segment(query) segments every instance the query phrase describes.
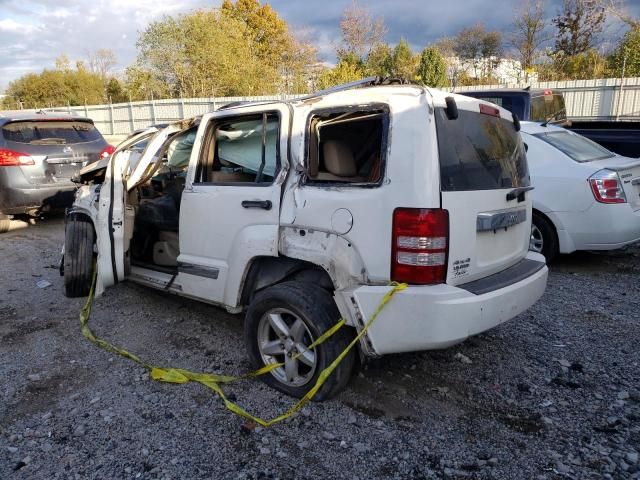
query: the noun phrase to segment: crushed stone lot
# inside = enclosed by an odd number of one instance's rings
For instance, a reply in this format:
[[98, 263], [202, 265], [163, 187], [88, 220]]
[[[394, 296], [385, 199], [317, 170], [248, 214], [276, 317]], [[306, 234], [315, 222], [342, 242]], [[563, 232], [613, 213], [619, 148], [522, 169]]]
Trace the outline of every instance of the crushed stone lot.
[[[151, 381], [146, 371], [132, 362], [99, 349], [81, 337], [78, 316], [85, 299], [66, 299], [57, 267], [64, 236], [63, 218], [54, 217], [0, 236], [0, 385], [0, 479], [42, 478], [47, 479], [343, 478], [348, 479], [393, 478], [547, 479], [640, 478], [640, 247], [605, 254], [581, 253], [562, 258], [552, 267], [546, 294], [533, 308], [504, 325], [444, 351], [387, 356], [363, 368], [340, 395], [328, 402], [308, 404], [301, 413], [269, 429], [256, 428], [229, 412], [211, 391], [198, 384], [175, 385]], [[157, 365], [237, 375], [249, 370], [242, 339], [242, 316], [125, 282], [95, 301], [91, 324], [97, 334]], [[227, 387], [230, 397], [249, 410], [269, 419], [286, 410], [294, 401], [254, 380]]]

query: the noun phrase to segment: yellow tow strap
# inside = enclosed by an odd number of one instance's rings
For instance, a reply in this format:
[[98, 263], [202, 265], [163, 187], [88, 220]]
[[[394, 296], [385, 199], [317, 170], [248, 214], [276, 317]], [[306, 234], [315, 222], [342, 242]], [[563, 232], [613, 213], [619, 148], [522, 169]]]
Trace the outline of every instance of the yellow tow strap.
[[[96, 281], [96, 272], [94, 271], [92, 283], [88, 298], [80, 314], [81, 331], [84, 337], [97, 346], [107, 351], [129, 359], [149, 370], [152, 380], [173, 383], [182, 384], [194, 381], [202, 384], [214, 391], [224, 402], [227, 409], [264, 427], [269, 427], [288, 418], [301, 408], [312, 399], [338, 365], [366, 332], [384, 307], [391, 299], [395, 293], [404, 289], [408, 286], [404, 284], [391, 283], [391, 289], [385, 295], [374, 313], [359, 333], [336, 359], [320, 373], [314, 386], [294, 405], [286, 412], [270, 420], [265, 420], [251, 414], [235, 403], [229, 400], [222, 389], [221, 384], [257, 377], [284, 365], [284, 363], [269, 364], [256, 371], [240, 376], [231, 376], [196, 372], [175, 368], [161, 368], [148, 363], [139, 357], [100, 338], [96, 337], [88, 324], [90, 316]], [[341, 319], [308, 347], [309, 351], [324, 342], [334, 334], [345, 324], [345, 320]]]

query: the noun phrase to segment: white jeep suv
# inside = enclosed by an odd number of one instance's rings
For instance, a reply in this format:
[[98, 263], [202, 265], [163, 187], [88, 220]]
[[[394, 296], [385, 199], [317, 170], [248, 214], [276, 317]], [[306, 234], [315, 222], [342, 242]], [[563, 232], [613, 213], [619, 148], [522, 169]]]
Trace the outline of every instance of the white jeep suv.
[[[225, 307], [230, 312], [245, 311], [245, 339], [251, 361], [257, 366], [284, 361], [285, 365], [264, 376], [267, 383], [293, 396], [302, 396], [374, 313], [393, 280], [410, 285], [393, 297], [359, 343], [362, 357], [447, 347], [517, 316], [540, 298], [546, 286], [547, 269], [543, 255], [528, 251], [532, 210], [527, 162], [517, 122], [508, 111], [483, 101], [417, 86], [376, 84], [368, 80], [294, 101], [240, 105], [206, 114], [202, 118], [140, 132], [121, 144], [108, 162], [84, 169], [74, 205], [67, 216], [64, 271], [67, 296], [88, 294], [93, 257], [97, 251], [98, 293], [124, 279]], [[346, 385], [356, 360], [351, 352], [320, 390], [315, 399], [327, 398]], [[343, 317], [349, 326], [312, 351], [306, 347]]]

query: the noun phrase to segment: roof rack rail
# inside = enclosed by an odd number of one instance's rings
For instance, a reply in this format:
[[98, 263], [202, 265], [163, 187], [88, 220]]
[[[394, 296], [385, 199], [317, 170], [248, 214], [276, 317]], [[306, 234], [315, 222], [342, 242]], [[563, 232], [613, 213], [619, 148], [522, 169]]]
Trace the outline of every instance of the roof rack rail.
[[359, 80], [339, 85], [310, 94], [309, 95], [297, 98], [293, 101], [302, 101], [322, 96], [333, 93], [356, 88], [371, 86], [401, 84], [410, 84], [411, 82], [406, 79], [391, 77], [370, 76]]

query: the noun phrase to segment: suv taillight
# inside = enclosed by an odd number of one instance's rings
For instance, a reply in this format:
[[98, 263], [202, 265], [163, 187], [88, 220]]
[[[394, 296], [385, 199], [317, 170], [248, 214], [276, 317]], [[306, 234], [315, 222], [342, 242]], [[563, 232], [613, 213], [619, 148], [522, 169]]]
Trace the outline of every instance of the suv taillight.
[[444, 283], [446, 279], [448, 250], [449, 224], [448, 210], [440, 209], [425, 209], [397, 208], [394, 212], [393, 220], [392, 243], [391, 280], [399, 282], [424, 285], [431, 284]]
[[626, 203], [626, 198], [622, 184], [617, 173], [611, 170], [603, 169], [592, 175], [588, 180], [595, 198], [597, 202], [611, 204]]
[[35, 165], [34, 159], [30, 155], [23, 153], [7, 149], [0, 149], [0, 166], [24, 166]]
[[100, 153], [99, 156], [101, 159], [110, 156], [115, 151], [115, 147], [111, 145], [107, 145]]

